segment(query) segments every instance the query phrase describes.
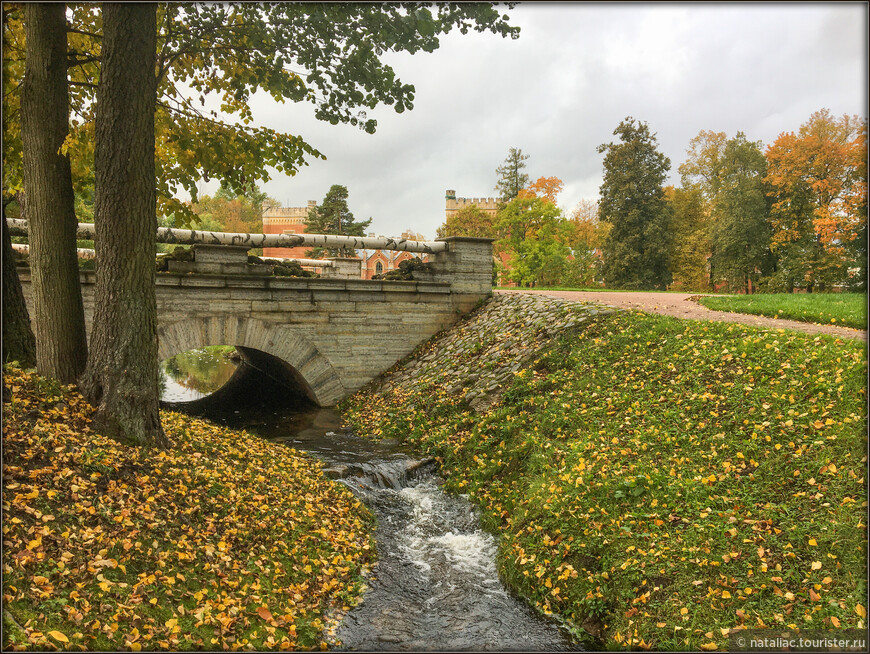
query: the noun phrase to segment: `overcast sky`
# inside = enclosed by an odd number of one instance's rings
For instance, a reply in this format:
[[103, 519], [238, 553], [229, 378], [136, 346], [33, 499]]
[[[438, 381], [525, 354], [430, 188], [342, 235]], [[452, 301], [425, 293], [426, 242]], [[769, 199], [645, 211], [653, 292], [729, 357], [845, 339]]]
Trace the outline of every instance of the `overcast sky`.
[[[627, 115], [648, 123], [657, 137], [660, 150], [671, 159], [671, 183], [680, 183], [676, 169], [684, 160], [689, 141], [701, 130], [725, 131], [730, 138], [742, 130], [749, 139], [771, 144], [781, 132], [796, 131], [813, 112], [826, 107], [835, 115], [868, 115], [868, 4], [827, 2], [798, 4], [749, 4], [527, 3], [507, 12], [522, 31], [517, 41], [487, 33], [449, 34], [434, 53], [390, 54], [388, 60], [403, 81], [417, 86], [413, 110], [398, 114], [386, 106], [369, 113], [379, 121], [373, 136], [348, 125], [334, 126], [314, 119], [311, 104], [279, 105], [260, 95], [252, 102], [257, 123], [300, 136], [327, 156], [327, 161], [312, 161], [293, 177], [277, 174], [261, 188], [285, 206], [304, 206], [308, 200], [320, 201], [333, 183], [349, 189], [349, 206], [357, 219], [374, 218], [370, 229], [380, 235], [396, 236], [408, 228], [434, 239], [437, 227], [444, 222], [444, 190], [455, 189], [459, 197], [493, 197], [496, 171], [513, 146], [529, 155], [526, 171], [531, 177], [558, 176], [566, 184], [559, 203], [568, 212], [582, 199], [597, 199], [604, 157], [595, 150], [599, 144], [614, 141], [613, 130]], [[211, 183], [202, 192], [215, 191]]]

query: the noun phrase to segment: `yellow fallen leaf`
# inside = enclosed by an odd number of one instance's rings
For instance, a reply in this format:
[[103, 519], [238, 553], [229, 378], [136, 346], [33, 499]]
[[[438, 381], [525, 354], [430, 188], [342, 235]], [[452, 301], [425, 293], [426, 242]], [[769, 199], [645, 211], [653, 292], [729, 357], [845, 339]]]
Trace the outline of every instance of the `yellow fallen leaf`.
[[684, 607], [680, 609], [680, 613], [681, 615], [685, 615], [688, 613], [688, 609], [685, 607]]
[[717, 650], [718, 648], [717, 644], [715, 642], [711, 642], [709, 643], [705, 643], [700, 645], [700, 648], [704, 650]]
[[813, 570], [817, 570], [821, 569], [822, 565], [823, 564], [819, 561], [814, 561], [813, 563], [812, 561], [811, 569]]
[[839, 628], [840, 626], [840, 621], [837, 617], [833, 616], [830, 619], [833, 626]]
[[860, 604], [856, 604], [855, 608], [855, 612], [862, 618], [866, 618], [866, 610], [864, 606]]
[[723, 591], [721, 597], [724, 599], [729, 599], [732, 597], [729, 591]]
[[810, 538], [812, 539], [809, 539], [808, 544], [811, 546], [817, 546], [817, 542], [814, 538]]
[[47, 634], [59, 641], [65, 643], [69, 642], [68, 638], [61, 632], [57, 631], [51, 631]]

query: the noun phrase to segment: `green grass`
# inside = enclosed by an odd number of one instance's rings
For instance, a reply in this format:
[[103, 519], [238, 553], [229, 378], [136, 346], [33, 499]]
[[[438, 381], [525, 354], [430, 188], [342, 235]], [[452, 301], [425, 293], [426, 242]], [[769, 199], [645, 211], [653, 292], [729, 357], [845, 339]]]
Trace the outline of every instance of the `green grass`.
[[500, 403], [479, 416], [437, 382], [358, 394], [345, 405], [345, 415], [358, 433], [403, 439], [441, 459], [448, 490], [466, 494], [481, 507], [485, 528], [500, 534], [499, 570], [505, 582], [546, 613], [557, 616], [595, 647], [673, 650], [727, 649], [729, 630], [745, 628], [865, 628], [866, 566], [866, 364], [863, 345], [827, 337], [626, 312], [591, 320], [585, 330], [562, 337], [530, 368], [520, 370]]
[[13, 397], [4, 403], [3, 494], [3, 649], [116, 651], [253, 649], [258, 651], [326, 648], [326, 624], [361, 597], [363, 574], [374, 558], [373, 518], [347, 488], [322, 476], [320, 462], [286, 447], [176, 413], [161, 412], [162, 424], [174, 448], [158, 452], [123, 446], [90, 430], [92, 410], [74, 390], [8, 365], [3, 378]]
[[716, 297], [704, 296], [698, 301], [703, 305], [714, 310], [751, 314], [821, 324], [832, 324], [860, 329], [867, 329], [866, 294], [861, 293], [795, 294], [762, 294]]
[[589, 292], [625, 292], [674, 293], [684, 294], [687, 291], [668, 291], [645, 289], [619, 289], [602, 287], [598, 286], [594, 287], [572, 287], [554, 286], [550, 287], [540, 286], [534, 288], [530, 288], [503, 286], [495, 286], [495, 290], [533, 291], [566, 291]]

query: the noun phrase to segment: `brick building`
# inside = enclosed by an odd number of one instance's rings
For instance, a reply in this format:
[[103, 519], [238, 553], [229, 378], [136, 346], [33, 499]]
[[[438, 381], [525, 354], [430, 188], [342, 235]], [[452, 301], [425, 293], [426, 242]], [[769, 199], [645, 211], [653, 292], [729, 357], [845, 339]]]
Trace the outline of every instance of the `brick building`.
[[[269, 207], [263, 211], [263, 234], [300, 234], [306, 232], [306, 224], [309, 210], [317, 206], [317, 202], [309, 199], [307, 207]], [[358, 249], [355, 254], [362, 260], [361, 279], [370, 279], [376, 274], [381, 274], [398, 268], [399, 262], [419, 256], [426, 262], [427, 256], [414, 253], [374, 249]], [[311, 248], [307, 246], [288, 248], [263, 248], [263, 257], [288, 258], [307, 258], [306, 254]], [[425, 240], [424, 235], [409, 231], [402, 233], [402, 238], [413, 240]], [[375, 233], [369, 233], [368, 237], [374, 237]]]

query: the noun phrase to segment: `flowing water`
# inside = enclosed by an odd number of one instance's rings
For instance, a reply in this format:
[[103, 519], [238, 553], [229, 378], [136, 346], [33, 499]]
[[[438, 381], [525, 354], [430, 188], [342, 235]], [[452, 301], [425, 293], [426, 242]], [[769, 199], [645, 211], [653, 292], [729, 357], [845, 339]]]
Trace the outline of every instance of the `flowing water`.
[[[168, 384], [164, 399], [173, 401], [198, 400], [189, 405], [195, 413], [311, 453], [326, 462], [326, 473], [348, 485], [377, 518], [376, 535], [378, 556], [363, 601], [346, 615], [333, 636], [342, 642], [341, 649], [372, 651], [570, 651], [579, 649], [556, 625], [543, 619], [524, 603], [506, 591], [499, 580], [495, 562], [497, 542], [494, 536], [481, 530], [477, 512], [465, 498], [446, 494], [441, 491], [435, 461], [423, 459], [395, 441], [374, 442], [361, 439], [342, 427], [340, 415], [333, 410], [298, 406], [288, 407], [262, 400], [279, 394], [262, 390], [264, 382], [242, 364], [234, 377], [210, 402], [210, 398], [197, 399]], [[253, 383], [258, 383], [256, 394], [249, 391]]]

